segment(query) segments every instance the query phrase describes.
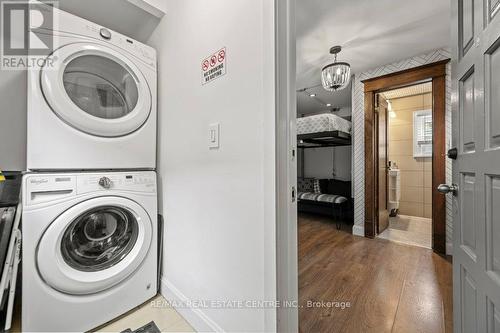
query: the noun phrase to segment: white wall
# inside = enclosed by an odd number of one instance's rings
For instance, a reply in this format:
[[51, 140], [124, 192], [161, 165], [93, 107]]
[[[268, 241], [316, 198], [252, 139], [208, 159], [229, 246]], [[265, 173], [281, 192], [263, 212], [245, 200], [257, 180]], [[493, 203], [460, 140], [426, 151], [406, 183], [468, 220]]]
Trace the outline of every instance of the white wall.
[[[275, 139], [274, 66], [274, 2], [266, 0], [211, 1], [199, 0], [167, 0], [167, 13], [149, 41], [159, 52], [159, 147], [160, 211], [165, 216], [163, 273], [161, 291], [167, 299], [188, 300], [272, 300], [276, 298], [275, 227]], [[276, 325], [275, 310], [251, 309], [234, 310], [209, 308], [197, 309], [178, 309], [197, 330], [252, 331], [273, 331]], [[227, 74], [208, 85], [201, 85], [201, 60], [222, 47], [227, 47]], [[221, 129], [219, 150], [208, 150], [208, 125], [219, 121]]]
[[[304, 158], [304, 177], [324, 179], [337, 179], [346, 181], [350, 181], [352, 176], [351, 173], [352, 151], [351, 146], [346, 146], [342, 147], [314, 148], [302, 150], [305, 155]], [[301, 166], [299, 161], [299, 170], [302, 170]]]
[[0, 70], [0, 99], [1, 103], [0, 108], [0, 170], [9, 171], [24, 171], [26, 168], [26, 121], [27, 99], [26, 91], [27, 83], [27, 75], [26, 71], [14, 71]]
[[[23, 70], [8, 70], [0, 69], [0, 153], [0, 170], [7, 171], [24, 171], [26, 168], [26, 141], [27, 137], [26, 133], [27, 123], [27, 71]], [[2, 33], [0, 36], [0, 44], [4, 42]], [[7, 43], [12, 42], [7, 39]], [[22, 42], [18, 39], [17, 42]]]

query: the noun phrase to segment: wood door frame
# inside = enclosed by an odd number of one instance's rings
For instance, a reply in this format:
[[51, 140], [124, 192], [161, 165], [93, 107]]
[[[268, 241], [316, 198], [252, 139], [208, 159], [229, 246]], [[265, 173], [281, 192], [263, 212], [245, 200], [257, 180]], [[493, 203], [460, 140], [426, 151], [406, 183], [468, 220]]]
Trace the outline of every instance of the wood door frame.
[[[379, 222], [380, 214], [380, 154], [378, 150], [379, 145], [377, 143], [377, 150], [375, 153], [378, 158], [375, 159], [374, 170], [376, 170], [375, 185], [377, 192], [377, 199], [375, 203], [375, 210], [377, 215], [377, 219], [375, 227], [378, 234], [380, 233], [380, 220]], [[379, 141], [380, 137], [380, 99], [374, 101], [374, 108], [379, 108], [378, 112], [374, 113], [374, 135]], [[389, 117], [388, 110], [386, 107], [385, 112], [385, 130], [386, 154], [385, 152], [386, 166], [389, 160], [388, 145], [389, 139], [388, 135], [389, 123]], [[389, 190], [388, 173], [386, 172], [386, 178], [385, 182], [386, 192], [386, 209], [388, 204], [389, 194]], [[387, 218], [389, 218], [389, 213], [387, 213]], [[376, 96], [374, 94], [374, 99]], [[375, 115], [378, 113], [378, 116]]]
[[379, 214], [375, 210], [378, 199], [378, 190], [375, 180], [377, 170], [375, 168], [378, 155], [378, 140], [375, 136], [376, 132], [374, 127], [375, 113], [375, 95], [379, 92], [422, 81], [432, 80], [432, 99], [433, 131], [432, 182], [432, 247], [435, 252], [446, 254], [446, 203], [445, 196], [437, 192], [436, 188], [440, 184], [445, 183], [446, 179], [445, 153], [446, 147], [446, 127], [445, 123], [446, 105], [446, 66], [450, 59], [441, 61], [369, 79], [363, 80], [364, 86], [364, 121], [365, 127], [364, 132], [365, 154], [365, 221], [364, 225], [365, 237], [372, 238], [376, 237], [376, 228]]

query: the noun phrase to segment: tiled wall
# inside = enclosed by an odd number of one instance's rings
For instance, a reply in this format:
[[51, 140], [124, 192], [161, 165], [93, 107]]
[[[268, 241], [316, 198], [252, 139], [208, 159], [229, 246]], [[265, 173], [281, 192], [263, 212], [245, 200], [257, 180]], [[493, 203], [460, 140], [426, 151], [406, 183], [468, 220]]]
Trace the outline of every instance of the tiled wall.
[[[451, 58], [451, 52], [447, 49], [440, 49], [431, 52], [389, 64], [381, 66], [365, 72], [355, 74], [353, 84], [352, 106], [353, 132], [353, 171], [355, 223], [352, 232], [356, 235], [364, 236], [364, 224], [365, 220], [364, 211], [364, 85], [362, 81], [368, 79], [443, 60]], [[450, 149], [451, 137], [451, 65], [447, 64], [446, 88], [447, 92], [446, 101], [446, 135], [447, 149]], [[446, 220], [447, 228], [446, 232], [447, 244], [447, 253], [451, 255], [453, 217], [452, 212], [452, 200], [451, 196], [446, 196]], [[452, 163], [450, 159], [446, 160], [446, 182], [451, 184], [452, 178]]]
[[395, 99], [391, 100], [395, 118], [389, 117], [389, 129], [388, 133], [389, 145], [389, 160], [395, 162], [401, 171], [401, 194], [399, 210], [401, 215], [405, 215], [431, 218], [432, 214], [432, 158], [413, 158], [413, 112], [432, 108], [432, 95], [430, 93], [420, 95]]

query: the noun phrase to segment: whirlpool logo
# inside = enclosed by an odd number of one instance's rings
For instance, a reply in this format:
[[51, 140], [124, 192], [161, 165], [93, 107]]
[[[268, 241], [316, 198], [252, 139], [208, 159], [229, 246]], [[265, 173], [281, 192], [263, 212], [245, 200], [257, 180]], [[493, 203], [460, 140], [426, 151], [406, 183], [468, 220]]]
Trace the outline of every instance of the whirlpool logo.
[[30, 182], [31, 184], [38, 185], [46, 183], [48, 183], [49, 180], [47, 179], [42, 179], [39, 178], [35, 179], [31, 179]]
[[57, 1], [47, 1], [43, 4], [35, 1], [12, 1], [2, 0], [1, 5], [1, 69], [6, 70], [23, 70], [41, 66], [51, 62], [50, 56], [54, 48], [54, 38], [53, 34], [45, 32], [54, 30], [55, 22], [54, 7], [57, 7]]

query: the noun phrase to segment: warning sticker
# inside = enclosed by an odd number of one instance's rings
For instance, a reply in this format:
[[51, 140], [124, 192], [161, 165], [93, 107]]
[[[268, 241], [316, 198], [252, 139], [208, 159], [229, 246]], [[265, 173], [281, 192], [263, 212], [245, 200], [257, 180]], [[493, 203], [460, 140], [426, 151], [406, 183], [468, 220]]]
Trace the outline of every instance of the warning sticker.
[[226, 74], [226, 60], [227, 56], [226, 52], [226, 48], [224, 47], [203, 60], [201, 63], [202, 83], [203, 85], [208, 83]]

